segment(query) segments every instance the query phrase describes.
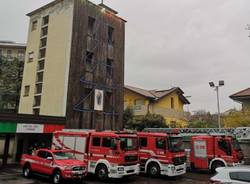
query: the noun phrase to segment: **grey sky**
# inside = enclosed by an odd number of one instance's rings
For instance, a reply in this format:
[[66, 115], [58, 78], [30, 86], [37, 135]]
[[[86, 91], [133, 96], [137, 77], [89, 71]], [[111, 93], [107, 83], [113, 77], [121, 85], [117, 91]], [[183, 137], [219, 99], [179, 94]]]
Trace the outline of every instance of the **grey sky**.
[[[132, 85], [148, 89], [165, 89], [174, 86], [180, 86], [184, 91], [186, 95], [192, 95], [190, 108], [192, 111], [201, 109], [205, 109], [212, 112], [216, 112], [215, 92], [209, 87], [208, 82], [212, 80], [217, 81], [221, 79], [225, 80], [225, 86], [220, 90], [221, 102], [221, 107], [223, 111], [235, 107], [239, 108], [239, 105], [227, 97], [233, 93], [245, 88], [250, 87], [250, 40], [248, 37], [249, 33], [245, 29], [247, 24], [250, 23], [250, 0], [157, 0], [153, 1], [137, 0], [105, 0], [106, 4], [119, 11], [119, 15], [128, 21], [126, 29], [126, 66], [125, 77], [126, 83]], [[12, 40], [20, 42], [26, 42], [28, 19], [25, 14], [52, 0], [2, 0], [0, 3], [0, 26], [1, 24], [0, 37], [1, 40]]]

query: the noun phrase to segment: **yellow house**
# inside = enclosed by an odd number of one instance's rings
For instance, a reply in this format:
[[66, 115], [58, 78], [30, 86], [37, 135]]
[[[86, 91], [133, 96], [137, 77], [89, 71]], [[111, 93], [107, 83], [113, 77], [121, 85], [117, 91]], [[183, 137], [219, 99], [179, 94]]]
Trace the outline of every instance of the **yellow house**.
[[129, 86], [125, 86], [124, 93], [124, 109], [129, 107], [133, 108], [135, 116], [140, 116], [145, 115], [148, 113], [161, 114], [165, 119], [167, 124], [171, 127], [187, 127], [187, 121], [188, 113], [184, 111], [183, 106], [190, 103], [186, 98], [183, 91], [179, 87], [175, 87], [167, 90], [147, 90], [135, 87]]

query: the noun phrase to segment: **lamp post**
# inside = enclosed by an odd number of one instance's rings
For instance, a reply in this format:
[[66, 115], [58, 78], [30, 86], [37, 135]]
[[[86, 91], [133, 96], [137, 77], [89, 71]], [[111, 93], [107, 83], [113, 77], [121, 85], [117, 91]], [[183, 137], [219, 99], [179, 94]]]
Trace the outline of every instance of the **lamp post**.
[[220, 87], [224, 86], [224, 82], [225, 81], [221, 80], [218, 82], [218, 86], [217, 84], [216, 86], [214, 82], [209, 82], [210, 87], [214, 88], [216, 92], [217, 96], [217, 101], [218, 115], [218, 127], [221, 128], [221, 124], [220, 113], [220, 108], [219, 93], [219, 87]]

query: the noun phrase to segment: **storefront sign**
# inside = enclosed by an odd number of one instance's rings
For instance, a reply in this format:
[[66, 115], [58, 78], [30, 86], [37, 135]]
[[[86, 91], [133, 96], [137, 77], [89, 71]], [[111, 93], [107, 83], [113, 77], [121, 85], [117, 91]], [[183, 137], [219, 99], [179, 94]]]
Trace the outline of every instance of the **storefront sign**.
[[43, 133], [44, 127], [44, 125], [40, 124], [18, 124], [17, 127], [17, 131], [15, 132], [20, 133]]
[[16, 123], [8, 122], [0, 122], [0, 133], [15, 133], [16, 131], [17, 124]]

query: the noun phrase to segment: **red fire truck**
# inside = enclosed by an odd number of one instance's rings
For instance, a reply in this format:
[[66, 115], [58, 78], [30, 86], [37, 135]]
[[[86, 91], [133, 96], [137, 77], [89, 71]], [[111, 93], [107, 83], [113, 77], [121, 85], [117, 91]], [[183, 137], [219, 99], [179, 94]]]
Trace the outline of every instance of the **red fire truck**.
[[56, 148], [64, 148], [73, 150], [77, 158], [87, 163], [88, 167], [88, 172], [96, 175], [99, 180], [103, 181], [109, 178], [121, 178], [124, 176], [137, 175], [140, 171], [139, 167], [138, 144], [138, 138], [135, 133], [106, 131], [102, 132], [90, 131], [64, 130], [66, 131], [56, 132], [54, 133], [53, 142], [53, 146]]
[[236, 139], [235, 140], [232, 136], [218, 135], [199, 135], [197, 136], [193, 136], [191, 140], [191, 152], [190, 156], [191, 168], [193, 169], [197, 168], [198, 169], [208, 169], [213, 172], [215, 172], [216, 168], [220, 167], [231, 166], [242, 165], [243, 163], [243, 159], [244, 157], [239, 144]]
[[140, 167], [141, 171], [146, 173], [152, 177], [156, 177], [160, 175], [174, 176], [181, 175], [186, 173], [186, 159], [185, 152], [183, 146], [182, 137], [175, 135], [169, 135], [165, 133], [140, 132], [139, 132], [138, 134], [139, 140], [139, 147]]

